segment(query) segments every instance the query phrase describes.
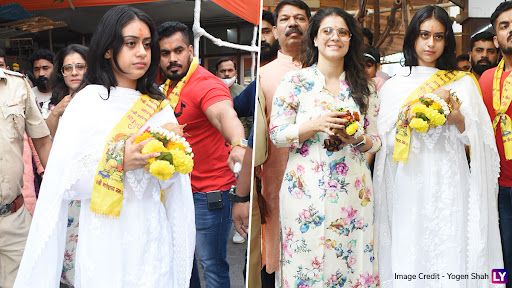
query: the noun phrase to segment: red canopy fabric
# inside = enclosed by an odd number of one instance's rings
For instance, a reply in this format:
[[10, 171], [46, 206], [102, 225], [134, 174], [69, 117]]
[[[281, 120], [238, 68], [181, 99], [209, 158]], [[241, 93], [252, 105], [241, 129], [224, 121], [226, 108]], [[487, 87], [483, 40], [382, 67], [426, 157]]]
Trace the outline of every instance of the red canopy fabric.
[[247, 21], [255, 25], [259, 25], [260, 19], [260, 12], [261, 8], [260, 4], [261, 0], [211, 0], [215, 3], [234, 14]]
[[[52, 0], [40, 0], [36, 1], [32, 0], [15, 0], [16, 3], [24, 7], [27, 11], [38, 10], [43, 10], [65, 8], [70, 8], [69, 1], [67, 0], [58, 1]], [[142, 3], [157, 2], [161, 0], [71, 0], [74, 7], [106, 6], [117, 5], [129, 4]], [[15, 2], [13, 0], [0, 0], [0, 5], [6, 4]]]

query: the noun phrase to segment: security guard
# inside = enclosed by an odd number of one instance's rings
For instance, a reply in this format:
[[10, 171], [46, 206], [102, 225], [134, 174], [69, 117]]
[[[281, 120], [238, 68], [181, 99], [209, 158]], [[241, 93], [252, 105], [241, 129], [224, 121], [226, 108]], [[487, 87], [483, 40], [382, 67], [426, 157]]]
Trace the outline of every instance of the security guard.
[[22, 158], [23, 144], [23, 137], [25, 132], [31, 137], [42, 162], [45, 167], [51, 146], [50, 133], [37, 107], [32, 90], [24, 76], [17, 72], [0, 69], [0, 287], [12, 287], [14, 283], [23, 252], [31, 221], [31, 216], [25, 208], [21, 189], [23, 181], [23, 162]]

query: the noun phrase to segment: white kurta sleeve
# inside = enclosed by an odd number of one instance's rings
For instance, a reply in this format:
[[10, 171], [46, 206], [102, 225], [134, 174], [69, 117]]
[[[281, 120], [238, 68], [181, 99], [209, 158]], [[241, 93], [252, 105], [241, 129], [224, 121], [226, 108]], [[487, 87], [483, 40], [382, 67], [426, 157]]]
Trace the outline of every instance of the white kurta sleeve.
[[381, 146], [381, 142], [380, 138], [378, 134], [377, 121], [378, 114], [380, 105], [378, 96], [372, 87], [371, 92], [369, 96], [368, 102], [368, 106], [367, 111], [365, 117], [366, 134], [371, 138], [373, 144], [371, 148], [368, 152], [373, 153], [377, 152]]

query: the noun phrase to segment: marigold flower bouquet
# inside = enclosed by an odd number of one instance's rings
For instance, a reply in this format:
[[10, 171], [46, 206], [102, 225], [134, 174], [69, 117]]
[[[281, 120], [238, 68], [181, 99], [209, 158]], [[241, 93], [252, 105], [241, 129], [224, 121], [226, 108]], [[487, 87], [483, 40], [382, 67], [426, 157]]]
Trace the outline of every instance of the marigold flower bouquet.
[[344, 108], [340, 108], [336, 110], [339, 112], [348, 112], [348, 114], [342, 117], [342, 119], [346, 119], [348, 121], [346, 125], [345, 126], [345, 130], [348, 135], [353, 135], [357, 132], [359, 128], [359, 124], [360, 116], [358, 112], [352, 112]]
[[150, 158], [146, 167], [151, 174], [160, 180], [166, 180], [173, 176], [175, 172], [186, 174], [190, 173], [193, 168], [193, 157], [194, 155], [190, 146], [184, 137], [179, 135], [174, 132], [161, 128], [152, 128], [148, 127], [142, 134], [136, 137], [134, 143], [139, 143], [148, 139], [152, 139], [147, 143], [146, 143], [141, 152], [144, 154], [159, 152], [159, 156], [154, 158]]
[[410, 128], [420, 133], [426, 133], [430, 128], [444, 125], [450, 112], [450, 109], [447, 103], [437, 95], [433, 93], [427, 93], [411, 103], [408, 110], [406, 119]]
[[[360, 126], [359, 124], [360, 116], [358, 112], [352, 112], [344, 108], [340, 108], [335, 110], [337, 112], [349, 112], [340, 118], [347, 120], [347, 122], [345, 125], [345, 133], [351, 136], [355, 134], [359, 130]], [[339, 151], [340, 149], [339, 147], [342, 143], [341, 139], [338, 136], [334, 135], [329, 137], [329, 139], [324, 139], [324, 146], [327, 150], [332, 152], [335, 151]], [[335, 133], [336, 135], [336, 130]]]

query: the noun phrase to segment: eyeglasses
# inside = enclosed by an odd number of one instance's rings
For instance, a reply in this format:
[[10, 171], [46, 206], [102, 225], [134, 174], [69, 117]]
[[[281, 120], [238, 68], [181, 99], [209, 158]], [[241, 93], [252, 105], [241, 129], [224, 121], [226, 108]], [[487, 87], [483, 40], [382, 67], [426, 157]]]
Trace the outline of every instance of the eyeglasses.
[[322, 35], [323, 35], [328, 38], [332, 37], [335, 33], [336, 33], [339, 38], [344, 41], [348, 41], [350, 40], [352, 35], [351, 34], [348, 30], [341, 28], [335, 29], [332, 27], [325, 27], [320, 30]]
[[87, 66], [85, 63], [76, 63], [74, 64], [69, 64], [62, 66], [61, 71], [64, 76], [65, 76], [69, 75], [73, 73], [73, 70], [74, 68], [77, 72], [82, 73], [86, 70]]

